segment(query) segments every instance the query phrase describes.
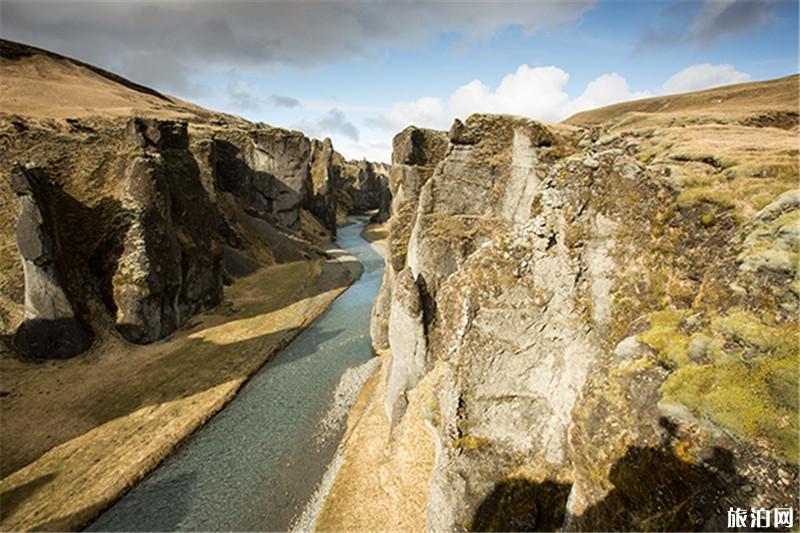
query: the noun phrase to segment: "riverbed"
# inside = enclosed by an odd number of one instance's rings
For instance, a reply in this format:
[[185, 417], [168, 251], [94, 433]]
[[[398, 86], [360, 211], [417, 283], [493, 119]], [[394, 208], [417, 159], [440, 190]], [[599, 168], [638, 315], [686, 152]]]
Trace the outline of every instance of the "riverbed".
[[348, 411], [362, 383], [375, 367], [369, 334], [370, 311], [381, 282], [384, 260], [361, 235], [366, 223], [366, 217], [352, 217], [351, 224], [339, 229], [337, 245], [358, 260], [364, 268], [362, 276], [339, 297], [322, 316], [261, 368], [242, 388], [234, 400], [191, 437], [171, 456], [87, 528], [91, 531], [147, 531], [228, 530], [241, 531], [288, 530], [304, 509], [320, 483], [342, 437]]

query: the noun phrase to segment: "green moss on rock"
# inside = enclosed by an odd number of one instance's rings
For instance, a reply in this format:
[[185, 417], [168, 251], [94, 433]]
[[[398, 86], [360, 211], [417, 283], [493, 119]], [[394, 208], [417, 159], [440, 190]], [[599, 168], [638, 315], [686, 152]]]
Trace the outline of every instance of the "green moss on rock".
[[688, 363], [688, 356], [689, 336], [680, 329], [681, 322], [687, 315], [687, 311], [667, 310], [649, 314], [651, 328], [638, 336], [639, 341], [644, 343], [654, 349], [660, 361], [671, 367], [679, 367]]
[[774, 451], [780, 459], [793, 463], [798, 463], [798, 369], [800, 365], [797, 322], [769, 326], [749, 312], [734, 308], [726, 316], [713, 319], [710, 324], [711, 334], [725, 338], [727, 350], [723, 352], [719, 343], [709, 363], [684, 365], [672, 373], [661, 387], [662, 397], [660, 405], [666, 406], [679, 404], [687, 408], [697, 417], [711, 421], [752, 445]]

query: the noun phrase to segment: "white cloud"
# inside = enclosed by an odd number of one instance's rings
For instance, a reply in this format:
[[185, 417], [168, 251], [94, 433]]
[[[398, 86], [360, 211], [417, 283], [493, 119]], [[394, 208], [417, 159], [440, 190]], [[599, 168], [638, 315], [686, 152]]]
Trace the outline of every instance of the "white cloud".
[[372, 120], [372, 124], [382, 126], [386, 129], [398, 130], [410, 124], [441, 129], [447, 129], [455, 118], [465, 118], [473, 113], [480, 112], [520, 115], [540, 120], [555, 122], [563, 119], [578, 111], [631, 99], [649, 96], [647, 92], [631, 92], [626, 81], [618, 73], [605, 74], [590, 82], [579, 97], [571, 100], [565, 89], [570, 74], [555, 66], [533, 67], [521, 64], [515, 72], [505, 76], [495, 91], [476, 79], [456, 89], [450, 97], [445, 100], [433, 97], [425, 97], [410, 101], [394, 103], [388, 112]]
[[646, 91], [641, 91], [631, 92], [626, 80], [616, 72], [608, 74], [604, 74], [589, 83], [583, 93], [568, 105], [569, 111], [569, 115], [585, 110], [606, 106], [623, 101], [644, 98], [652, 95]]
[[398, 131], [409, 124], [446, 130], [455, 118], [463, 119], [474, 113], [481, 112], [519, 115], [539, 120], [554, 122], [560, 121], [580, 111], [606, 106], [611, 104], [663, 94], [700, 90], [716, 86], [750, 81], [751, 75], [736, 70], [730, 65], [699, 64], [687, 67], [670, 78], [660, 87], [652, 91], [632, 91], [624, 77], [615, 72], [603, 74], [589, 82], [581, 94], [575, 98], [570, 98], [565, 89], [570, 74], [556, 66], [532, 67], [523, 64], [514, 72], [505, 76], [494, 90], [477, 79], [459, 87], [446, 99], [427, 96], [411, 101], [395, 102], [388, 111], [379, 116], [367, 120], [370, 125], [387, 130]]
[[751, 79], [750, 74], [738, 71], [728, 64], [713, 65], [707, 63], [694, 65], [680, 71], [667, 80], [662, 87], [662, 91], [667, 94], [694, 91], [724, 85], [746, 82]]
[[473, 112], [486, 112], [524, 115], [552, 121], [560, 119], [560, 109], [569, 98], [563, 88], [569, 78], [569, 74], [559, 68], [552, 66], [532, 68], [527, 65], [521, 65], [515, 72], [504, 77], [494, 92], [477, 79], [457, 89], [449, 101], [450, 108], [459, 116], [465, 116]]
[[345, 137], [332, 136], [333, 145], [336, 151], [342, 154], [346, 159], [366, 159], [370, 161], [379, 162], [390, 163], [392, 149], [390, 139], [386, 140], [372, 139], [374, 140], [353, 141]]

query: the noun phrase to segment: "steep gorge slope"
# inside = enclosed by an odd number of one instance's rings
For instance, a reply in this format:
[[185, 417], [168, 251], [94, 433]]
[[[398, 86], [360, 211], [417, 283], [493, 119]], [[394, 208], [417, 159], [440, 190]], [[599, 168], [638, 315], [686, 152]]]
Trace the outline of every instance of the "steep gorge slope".
[[[237, 117], [208, 111], [77, 61], [17, 43], [1, 41], [0, 141], [6, 156], [0, 164], [2, 211], [0, 215], [0, 332], [7, 347], [33, 359], [67, 357], [87, 350], [96, 334], [104, 337], [111, 324], [128, 341], [145, 344], [165, 337], [194, 315], [221, 303], [223, 284], [261, 267], [289, 261], [324, 258], [325, 254], [319, 245], [330, 240], [353, 202], [337, 215], [337, 198], [346, 202], [351, 195], [340, 181], [347, 164], [328, 141], [311, 140], [298, 132], [254, 124]], [[26, 261], [19, 261], [18, 242]]]
[[[385, 528], [401, 521], [437, 530], [724, 530], [728, 507], [796, 507], [798, 487], [798, 339], [800, 208], [798, 172], [798, 77], [780, 80], [660, 99], [657, 111], [637, 103], [581, 114], [560, 125], [545, 125], [518, 117], [474, 115], [443, 133], [409, 127], [395, 138], [390, 182], [393, 198], [386, 273], [373, 313], [373, 341], [384, 359], [381, 381], [362, 401], [381, 406], [387, 423], [383, 439], [359, 440], [358, 421], [318, 527], [323, 530]], [[421, 485], [429, 488], [401, 518], [387, 510], [403, 491]], [[376, 481], [346, 486], [364, 462], [377, 470]], [[416, 428], [428, 426], [436, 457], [428, 458]], [[726, 104], [718, 109], [702, 103], [709, 98]], [[396, 468], [413, 463], [414, 477]], [[366, 508], [348, 512], [356, 501]]]
[[[0, 40], [0, 183], [0, 416], [0, 530], [79, 530], [135, 484], [237, 394], [247, 379], [321, 314], [360, 274], [360, 264], [341, 250], [330, 252], [339, 222], [355, 208], [350, 184], [359, 181], [329, 140], [309, 139], [303, 134], [199, 108], [84, 63], [21, 44]], [[378, 209], [373, 197], [359, 204], [359, 209]]]

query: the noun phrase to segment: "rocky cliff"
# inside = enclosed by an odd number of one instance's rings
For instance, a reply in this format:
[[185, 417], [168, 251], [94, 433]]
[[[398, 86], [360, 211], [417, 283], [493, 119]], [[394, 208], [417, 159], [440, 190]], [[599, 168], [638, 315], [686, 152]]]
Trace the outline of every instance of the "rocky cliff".
[[[619, 109], [588, 125], [546, 125], [519, 117], [477, 115], [455, 122], [449, 133], [407, 128], [395, 138], [390, 184], [393, 197], [386, 273], [373, 313], [373, 342], [385, 358], [382, 401], [391, 429], [381, 464], [392, 464], [392, 455], [414, 448], [403, 444], [411, 419], [423, 418], [437, 448], [426, 500], [418, 510], [431, 530], [722, 530], [729, 507], [796, 507], [798, 486], [798, 264], [800, 192], [797, 188], [797, 77], [771, 84], [769, 103], [758, 83], [695, 96], [718, 101], [717, 114], [658, 103], [659, 112]], [[756, 118], [784, 114], [787, 121], [763, 123]], [[400, 478], [403, 473], [382, 470], [381, 479]], [[337, 527], [361, 527], [358, 521]]]
[[[0, 279], [0, 332], [8, 348], [28, 358], [68, 357], [85, 351], [94, 339], [115, 330], [127, 341], [142, 344], [164, 338], [196, 314], [221, 304], [224, 284], [267, 265], [318, 258], [326, 254], [319, 246], [336, 235], [340, 163], [330, 140], [313, 140], [302, 134], [204, 110], [140, 86], [89, 65], [20, 44], [2, 41], [2, 67], [9, 91], [0, 114], [0, 137], [6, 158], [0, 163], [0, 196], [5, 207], [0, 214], [0, 248], [3, 252]], [[53, 78], [59, 80], [57, 101], [46, 94]], [[88, 91], [98, 95], [93, 108], [81, 99]], [[357, 195], [357, 206], [346, 206], [343, 216], [367, 204]], [[369, 185], [355, 187], [373, 193], [373, 178], [365, 179]]]
[[372, 217], [372, 222], [383, 223], [389, 218], [392, 198], [389, 188], [389, 181], [390, 165], [363, 160], [359, 161], [347, 161], [337, 153], [334, 165], [338, 168], [340, 179], [337, 195], [341, 208], [340, 221], [347, 212], [364, 213], [375, 211]]

